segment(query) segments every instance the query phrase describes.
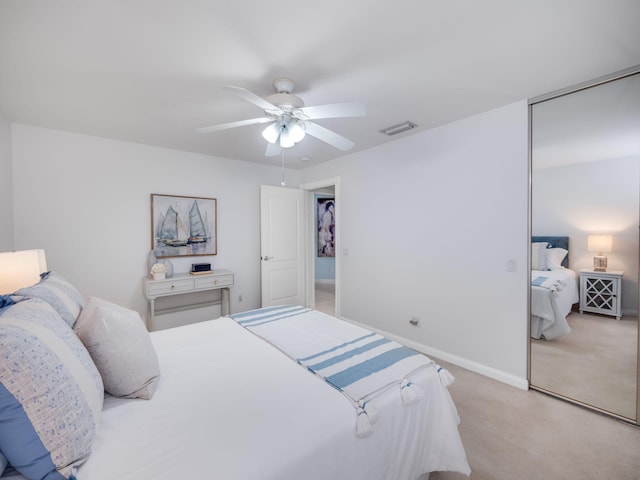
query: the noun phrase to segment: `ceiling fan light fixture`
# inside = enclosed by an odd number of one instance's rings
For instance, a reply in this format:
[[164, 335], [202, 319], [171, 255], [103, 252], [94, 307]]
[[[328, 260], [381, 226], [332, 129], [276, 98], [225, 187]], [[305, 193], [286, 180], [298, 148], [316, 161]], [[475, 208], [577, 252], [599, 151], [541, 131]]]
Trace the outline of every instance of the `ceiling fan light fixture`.
[[281, 132], [281, 126], [278, 122], [274, 122], [265, 128], [262, 133], [263, 138], [268, 142], [274, 144], [276, 143]]
[[263, 138], [268, 142], [264, 155], [268, 157], [277, 155], [284, 148], [289, 148], [302, 141], [307, 134], [335, 148], [345, 151], [350, 149], [355, 145], [352, 141], [314, 122], [314, 119], [355, 117], [366, 115], [366, 110], [363, 105], [358, 102], [346, 102], [305, 107], [304, 101], [292, 93], [296, 83], [287, 77], [274, 79], [274, 86], [277, 92], [264, 98], [244, 88], [230, 85], [223, 87], [249, 102], [263, 109], [264, 116], [260, 117], [208, 126], [196, 129], [198, 133], [216, 132], [233, 128], [257, 124], [268, 124], [261, 132]]
[[290, 137], [294, 143], [300, 142], [306, 135], [304, 123], [298, 120], [294, 119], [287, 125], [287, 130]]
[[295, 143], [293, 139], [289, 133], [288, 127], [286, 125], [282, 127], [282, 132], [280, 136], [280, 144], [281, 148], [288, 148], [292, 147], [296, 144]]

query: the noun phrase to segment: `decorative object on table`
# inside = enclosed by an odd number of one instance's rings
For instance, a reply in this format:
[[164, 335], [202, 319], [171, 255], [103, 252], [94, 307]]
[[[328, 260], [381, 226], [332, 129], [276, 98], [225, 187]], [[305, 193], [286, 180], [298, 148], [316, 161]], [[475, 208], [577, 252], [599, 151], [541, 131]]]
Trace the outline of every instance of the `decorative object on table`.
[[193, 265], [192, 263], [191, 273], [204, 273], [211, 272], [211, 264], [209, 263], [194, 263]]
[[212, 198], [151, 194], [151, 247], [154, 251], [157, 258], [206, 255], [217, 255], [217, 200]]
[[154, 280], [162, 280], [166, 278], [166, 271], [167, 269], [165, 265], [161, 263], [157, 263], [152, 266], [152, 267], [150, 272]]
[[162, 263], [166, 268], [166, 278], [170, 278], [172, 277], [174, 273], [174, 269], [173, 264], [168, 258], [164, 258], [159, 260], [158, 263]]
[[150, 271], [154, 264], [159, 263], [154, 250], [152, 250], [149, 252], [148, 261], [148, 271]]
[[594, 257], [594, 271], [605, 272], [607, 268], [607, 257], [603, 255], [612, 251], [612, 235], [588, 235], [588, 251], [597, 253]]

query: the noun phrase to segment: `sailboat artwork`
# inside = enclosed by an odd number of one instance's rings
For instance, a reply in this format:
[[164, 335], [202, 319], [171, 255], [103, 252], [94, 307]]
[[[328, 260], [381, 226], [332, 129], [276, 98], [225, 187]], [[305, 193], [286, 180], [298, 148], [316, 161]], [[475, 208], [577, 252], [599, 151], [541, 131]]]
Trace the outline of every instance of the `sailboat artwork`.
[[194, 201], [191, 208], [190, 207], [189, 216], [190, 234], [188, 239], [188, 243], [199, 243], [206, 242], [209, 238], [207, 234], [205, 226], [197, 201]]
[[209, 198], [183, 197], [152, 194], [152, 246], [157, 257], [167, 257], [201, 255], [217, 255], [216, 228], [217, 200]]

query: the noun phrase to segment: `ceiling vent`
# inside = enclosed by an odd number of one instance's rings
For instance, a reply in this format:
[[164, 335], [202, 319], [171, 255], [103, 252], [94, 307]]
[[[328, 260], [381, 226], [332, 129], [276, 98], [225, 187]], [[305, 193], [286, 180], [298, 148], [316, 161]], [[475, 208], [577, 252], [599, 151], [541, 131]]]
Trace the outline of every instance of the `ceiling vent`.
[[391, 136], [410, 130], [417, 127], [415, 123], [408, 121], [380, 130], [380, 132], [386, 135]]

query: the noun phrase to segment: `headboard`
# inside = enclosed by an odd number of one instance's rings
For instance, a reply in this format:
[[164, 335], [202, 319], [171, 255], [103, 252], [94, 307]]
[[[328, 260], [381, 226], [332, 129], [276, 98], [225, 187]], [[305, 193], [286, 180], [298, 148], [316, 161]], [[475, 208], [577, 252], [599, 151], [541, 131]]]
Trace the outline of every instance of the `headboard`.
[[[531, 242], [547, 242], [548, 244], [547, 248], [562, 248], [569, 251], [569, 236], [532, 236]], [[568, 253], [562, 262], [562, 267], [569, 268], [569, 255]]]

